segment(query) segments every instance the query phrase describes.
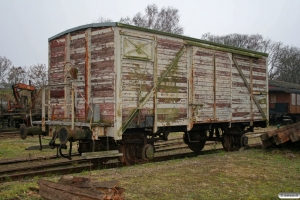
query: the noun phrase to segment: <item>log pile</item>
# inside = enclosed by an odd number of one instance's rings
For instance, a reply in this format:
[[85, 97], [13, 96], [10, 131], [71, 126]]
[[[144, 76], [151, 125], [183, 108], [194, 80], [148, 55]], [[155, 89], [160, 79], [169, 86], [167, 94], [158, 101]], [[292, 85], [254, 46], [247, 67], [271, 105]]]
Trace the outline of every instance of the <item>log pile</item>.
[[294, 143], [299, 141], [300, 139], [300, 122], [293, 124], [274, 130], [263, 133], [260, 137], [262, 141], [263, 147], [266, 148], [275, 145], [279, 145], [284, 144], [288, 142], [290, 142]]
[[39, 190], [39, 194], [46, 199], [53, 200], [66, 200], [70, 199], [75, 200], [100, 200], [98, 199], [105, 200], [123, 200], [122, 196], [124, 192], [123, 188], [116, 187], [118, 183], [116, 180], [103, 182], [94, 182], [87, 178], [83, 177], [63, 176], [58, 182], [54, 182], [45, 180], [38, 180]]

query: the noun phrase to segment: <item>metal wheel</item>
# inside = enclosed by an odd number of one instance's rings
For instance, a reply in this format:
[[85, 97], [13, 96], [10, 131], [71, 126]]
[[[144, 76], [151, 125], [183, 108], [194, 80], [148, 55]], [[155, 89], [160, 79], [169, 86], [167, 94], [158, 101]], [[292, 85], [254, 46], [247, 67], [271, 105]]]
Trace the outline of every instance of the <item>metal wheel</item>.
[[125, 164], [125, 165], [129, 166], [139, 163], [138, 160], [138, 158], [136, 156], [136, 149], [134, 144], [125, 144], [121, 146], [121, 151], [123, 154], [123, 161]]
[[206, 140], [201, 140], [198, 142], [192, 142], [188, 143], [189, 148], [196, 153], [199, 154], [204, 147], [206, 142]]
[[154, 149], [153, 145], [149, 144], [147, 144], [143, 146], [142, 151], [142, 160], [147, 161], [153, 159], [155, 150]]
[[153, 158], [154, 154], [154, 150], [152, 145], [148, 144], [146, 145], [142, 148], [136, 144], [123, 144], [120, 149], [123, 154], [123, 159], [119, 159], [120, 161], [125, 163], [125, 165], [129, 166], [137, 164], [142, 164], [146, 163], [151, 159]]
[[[199, 133], [196, 131], [191, 131], [189, 137], [187, 132], [183, 135], [183, 139], [186, 144], [187, 144], [189, 148], [197, 154], [199, 154], [204, 147], [206, 142], [206, 134], [205, 132]], [[199, 141], [197, 142], [192, 142], [194, 141]]]
[[247, 146], [248, 144], [248, 139], [245, 135], [243, 129], [244, 128], [238, 127], [234, 127], [236, 128], [232, 128], [228, 133], [228, 131], [226, 132], [224, 131], [222, 143], [223, 147], [226, 151], [235, 151], [240, 149], [240, 147]]
[[228, 151], [232, 151], [236, 150], [235, 143], [234, 145], [234, 140], [233, 136], [229, 134], [224, 134], [226, 135], [223, 135], [222, 145], [223, 145], [224, 150]]

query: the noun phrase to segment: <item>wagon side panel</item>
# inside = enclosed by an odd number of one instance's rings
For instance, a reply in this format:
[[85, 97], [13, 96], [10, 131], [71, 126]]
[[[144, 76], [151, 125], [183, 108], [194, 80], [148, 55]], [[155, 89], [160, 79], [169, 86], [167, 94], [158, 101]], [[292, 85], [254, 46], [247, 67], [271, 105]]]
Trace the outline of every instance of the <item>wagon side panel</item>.
[[136, 31], [124, 31], [121, 38], [121, 61], [122, 103], [122, 119], [123, 125], [122, 129], [140, 127], [149, 127], [178, 126], [187, 124], [187, 55], [182, 40], [176, 39], [169, 37], [162, 37], [158, 35], [147, 34]]
[[262, 58], [258, 60], [252, 60], [252, 73], [253, 91], [253, 95], [255, 99], [256, 97], [257, 102], [261, 108], [262, 112], [263, 110], [263, 115], [262, 113], [258, 108], [256, 104], [252, 101], [253, 106], [254, 110], [253, 113], [254, 117], [254, 121], [256, 121], [265, 120], [264, 115], [266, 116], [266, 119], [268, 119], [268, 108], [268, 84], [267, 79], [268, 81], [268, 76], [266, 64], [266, 58]]
[[232, 122], [249, 121], [249, 122], [258, 121], [262, 121], [267, 120], [267, 116], [268, 111], [267, 104], [267, 86], [266, 63], [264, 58], [260, 59], [251, 59], [253, 58], [238, 55], [234, 55], [232, 60], [234, 60], [232, 68]]
[[91, 87], [90, 102], [94, 104], [98, 104], [100, 109], [100, 121], [106, 123], [113, 123], [115, 119], [115, 83], [114, 60], [114, 33], [112, 29], [103, 29], [99, 30], [95, 30], [91, 32], [91, 68], [90, 77]]
[[[157, 126], [172, 126], [187, 125], [188, 94], [187, 73], [187, 54], [186, 50], [182, 41], [169, 38], [158, 37], [157, 42], [157, 75], [158, 81], [163, 79], [161, 83], [157, 89]], [[169, 69], [171, 69], [169, 73], [162, 79], [162, 75]], [[182, 50], [184, 51], [181, 55], [177, 54]], [[174, 61], [178, 58], [178, 62]]]
[[[61, 36], [63, 37], [56, 38], [55, 40], [49, 41], [49, 70], [48, 68], [49, 84], [51, 85], [55, 85], [59, 84], [64, 83], [64, 70], [65, 62], [67, 58], [67, 47], [66, 40], [67, 42], [66, 36]], [[50, 99], [49, 99], [51, 106], [48, 107], [48, 111], [49, 119], [55, 119], [64, 117], [64, 105], [63, 107], [65, 95], [64, 92], [64, 87], [52, 87], [49, 91], [49, 93]]]
[[231, 120], [232, 112], [231, 108], [232, 104], [232, 93], [231, 78], [232, 62], [227, 52], [216, 51], [215, 54], [215, 73], [214, 82], [216, 88], [215, 91], [215, 98], [214, 105], [215, 109], [214, 113], [214, 121], [219, 122], [229, 121]]
[[207, 49], [194, 47], [193, 56], [193, 101], [193, 113], [196, 123], [211, 121], [214, 117], [214, 51]]
[[[74, 67], [78, 70], [77, 79], [75, 85], [76, 86], [74, 91], [75, 93], [75, 105], [76, 111], [75, 116], [77, 119], [84, 120], [85, 118], [85, 100], [84, 100], [86, 95], [85, 92], [85, 82], [86, 76], [85, 72], [86, 64], [86, 54], [88, 50], [86, 47], [86, 32], [84, 31], [80, 31], [72, 33], [71, 32], [70, 45], [70, 63], [72, 63], [69, 68], [70, 70], [70, 67]], [[69, 74], [67, 74], [66, 78], [68, 78]], [[65, 91], [68, 92], [69, 94], [69, 91]]]
[[198, 47], [194, 47], [193, 60], [193, 112], [195, 119], [196, 123], [215, 122], [231, 121], [231, 64], [232, 64], [231, 60], [228, 56], [228, 53], [224, 52], [207, 49]]
[[[235, 64], [233, 64], [232, 71], [232, 122], [245, 121], [250, 119], [251, 110], [250, 112], [251, 107], [250, 105], [251, 101], [250, 97], [250, 93], [244, 81]], [[250, 68], [249, 59], [248, 57], [240, 56], [235, 56], [235, 58], [236, 62], [247, 82], [248, 83], [250, 83]]]
[[139, 34], [138, 32], [131, 32], [121, 36], [121, 75], [122, 89], [121, 93], [122, 99], [122, 122], [126, 124], [127, 122], [126, 128], [144, 127], [153, 127], [153, 95], [152, 91], [154, 86], [153, 76], [154, 60], [154, 40], [150, 36], [150, 38], [143, 34]]

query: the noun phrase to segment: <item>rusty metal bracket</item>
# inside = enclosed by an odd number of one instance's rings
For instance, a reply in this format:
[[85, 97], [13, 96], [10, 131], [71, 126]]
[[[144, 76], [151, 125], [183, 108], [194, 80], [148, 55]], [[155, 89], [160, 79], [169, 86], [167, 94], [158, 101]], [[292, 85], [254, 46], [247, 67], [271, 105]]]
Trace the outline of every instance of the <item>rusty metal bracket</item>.
[[237, 69], [245, 84], [253, 100], [257, 106], [264, 119], [268, 121], [266, 116], [260, 105], [257, 100], [253, 94], [253, 92], [251, 90], [250, 86], [245, 77], [245, 76], [241, 70], [237, 62], [234, 57], [233, 55], [232, 58], [232, 59]]
[[123, 125], [122, 130], [123, 133], [131, 123], [135, 117], [136, 117], [139, 112], [139, 111], [146, 103], [149, 99], [154, 93], [157, 87], [161, 86], [160, 85], [168, 74], [169, 74], [174, 67], [177, 66], [179, 60], [183, 54], [184, 52], [185, 47], [184, 45], [176, 55], [171, 64], [170, 64], [165, 72], [159, 78], [156, 84], [152, 88], [145, 96], [146, 97], [141, 98], [139, 105], [130, 115], [126, 121]]

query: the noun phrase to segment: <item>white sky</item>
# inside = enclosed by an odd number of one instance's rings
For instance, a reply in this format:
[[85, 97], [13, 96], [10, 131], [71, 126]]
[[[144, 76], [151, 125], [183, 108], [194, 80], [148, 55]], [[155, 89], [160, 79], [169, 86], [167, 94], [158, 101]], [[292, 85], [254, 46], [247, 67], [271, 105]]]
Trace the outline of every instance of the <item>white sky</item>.
[[209, 32], [218, 35], [222, 35], [231, 33], [252, 34], [260, 34], [275, 41], [281, 41], [285, 44], [300, 47], [300, 0], [184, 0], [87, 0], [0, 0], [0, 56], [4, 56], [11, 60], [14, 66], [28, 66], [39, 63], [44, 64], [48, 64], [48, 38], [68, 29], [82, 25], [92, 23], [100, 16], [113, 19], [113, 21], [117, 21], [122, 17], [129, 16], [131, 17], [138, 12], [144, 13], [146, 5], [154, 3], [160, 8], [170, 6], [179, 9], [180, 17], [180, 25], [184, 27], [184, 35], [196, 38], [201, 38], [202, 34]]

